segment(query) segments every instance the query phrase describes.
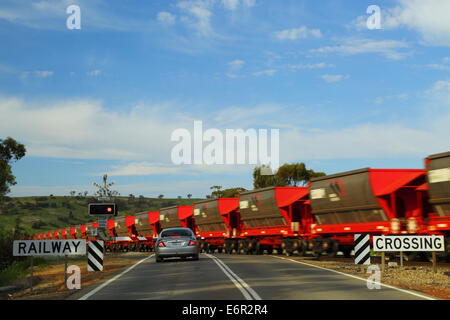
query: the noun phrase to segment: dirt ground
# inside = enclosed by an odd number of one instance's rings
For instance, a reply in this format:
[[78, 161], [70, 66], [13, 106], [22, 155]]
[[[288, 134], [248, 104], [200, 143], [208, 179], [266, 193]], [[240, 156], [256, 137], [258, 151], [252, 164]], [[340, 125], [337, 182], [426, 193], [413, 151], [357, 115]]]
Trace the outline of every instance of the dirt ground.
[[[65, 267], [64, 260], [61, 259], [60, 261], [40, 268], [34, 272], [34, 282], [38, 282], [33, 287], [33, 292], [29, 288], [13, 293], [10, 300], [21, 299], [33, 300], [38, 299], [64, 299], [77, 291], [76, 289], [72, 290], [68, 290], [64, 280], [64, 269]], [[87, 272], [87, 262], [86, 257], [69, 261], [67, 265], [77, 265], [81, 270], [81, 286], [82, 288], [95, 282], [108, 277], [122, 270], [149, 255], [151, 253], [137, 253], [131, 252], [126, 254], [114, 255], [106, 255], [104, 263], [104, 272]], [[31, 282], [30, 276], [24, 281]]]
[[[386, 284], [395, 286], [399, 288], [410, 290], [425, 294], [436, 298], [450, 300], [450, 264], [444, 264], [438, 265], [437, 273], [433, 273], [431, 264], [428, 266], [403, 266], [389, 267], [386, 263], [386, 269], [381, 276], [381, 282]], [[367, 271], [367, 266], [357, 266], [351, 263], [346, 263], [331, 261], [318, 261], [310, 260], [306, 261], [298, 260], [303, 262], [335, 270], [363, 278], [367, 278], [371, 275]], [[379, 266], [381, 271], [381, 264]]]

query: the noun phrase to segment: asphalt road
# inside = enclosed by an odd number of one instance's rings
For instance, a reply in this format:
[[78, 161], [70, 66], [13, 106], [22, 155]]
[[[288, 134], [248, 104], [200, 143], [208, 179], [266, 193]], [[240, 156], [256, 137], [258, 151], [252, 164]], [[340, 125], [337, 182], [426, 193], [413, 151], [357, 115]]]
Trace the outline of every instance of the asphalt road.
[[423, 299], [423, 297], [399, 290], [382, 286], [382, 289], [368, 289], [365, 281], [308, 265], [296, 263], [290, 260], [272, 256], [234, 255], [218, 254], [210, 255], [202, 254], [199, 261], [166, 260], [162, 263], [156, 263], [154, 257], [147, 258], [127, 271], [111, 280], [84, 288], [71, 297], [71, 299], [97, 299], [110, 300], [121, 299], [144, 300], [148, 299], [157, 300], [301, 300], [331, 299], [346, 300], [400, 300]]

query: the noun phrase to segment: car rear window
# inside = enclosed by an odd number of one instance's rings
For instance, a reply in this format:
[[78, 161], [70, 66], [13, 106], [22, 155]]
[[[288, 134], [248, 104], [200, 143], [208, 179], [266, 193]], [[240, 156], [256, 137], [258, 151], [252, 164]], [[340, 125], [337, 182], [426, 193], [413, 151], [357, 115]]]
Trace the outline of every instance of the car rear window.
[[181, 229], [177, 230], [170, 230], [164, 231], [161, 233], [161, 237], [163, 238], [170, 237], [190, 237], [192, 236], [192, 232], [189, 230], [184, 230]]

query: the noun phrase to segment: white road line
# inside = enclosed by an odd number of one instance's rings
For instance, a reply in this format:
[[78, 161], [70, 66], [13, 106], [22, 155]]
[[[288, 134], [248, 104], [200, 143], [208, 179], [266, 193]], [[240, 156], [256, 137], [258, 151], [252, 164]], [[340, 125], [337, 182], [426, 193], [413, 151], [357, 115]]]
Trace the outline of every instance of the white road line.
[[119, 274], [115, 276], [101, 285], [97, 287], [91, 291], [80, 298], [77, 300], [86, 300], [93, 295], [109, 284], [118, 279], [123, 275], [130, 271], [138, 265], [148, 259], [154, 256], [154, 254], [151, 255], [139, 261], [125, 270]]
[[242, 286], [247, 289], [248, 292], [252, 295], [255, 300], [262, 300], [260, 296], [245, 282], [230, 269], [223, 261], [218, 258], [214, 256], [218, 261], [220, 263], [242, 284]]
[[[356, 279], [366, 282], [367, 282], [367, 279], [352, 275], [342, 272], [336, 270], [330, 269], [299, 261], [282, 257], [275, 256], [271, 255], [271, 257], [289, 261], [309, 266], [329, 271], [342, 275]], [[423, 295], [407, 290], [386, 284], [380, 282], [380, 283], [375, 282], [375, 283], [385, 287], [397, 290], [401, 292], [410, 294], [424, 299], [431, 300], [437, 300], [434, 298]]]
[[260, 296], [242, 279], [238, 276], [222, 261], [218, 258], [213, 255], [207, 254], [205, 252], [205, 255], [212, 259], [227, 276], [235, 285], [242, 293], [247, 300], [262, 300]]

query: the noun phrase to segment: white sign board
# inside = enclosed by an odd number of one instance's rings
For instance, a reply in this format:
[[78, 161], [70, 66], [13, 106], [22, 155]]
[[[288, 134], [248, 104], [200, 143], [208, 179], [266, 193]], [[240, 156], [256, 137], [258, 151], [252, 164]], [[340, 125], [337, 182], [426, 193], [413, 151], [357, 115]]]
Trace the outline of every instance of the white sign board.
[[379, 252], [401, 252], [399, 251], [408, 252], [422, 252], [445, 251], [445, 245], [443, 236], [438, 236], [435, 235], [431, 236], [373, 236], [373, 250]]
[[45, 256], [52, 255], [61, 256], [86, 255], [86, 239], [74, 239], [72, 240], [15, 240], [13, 243], [13, 256]]

